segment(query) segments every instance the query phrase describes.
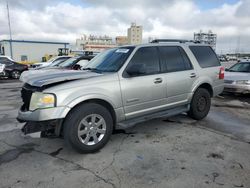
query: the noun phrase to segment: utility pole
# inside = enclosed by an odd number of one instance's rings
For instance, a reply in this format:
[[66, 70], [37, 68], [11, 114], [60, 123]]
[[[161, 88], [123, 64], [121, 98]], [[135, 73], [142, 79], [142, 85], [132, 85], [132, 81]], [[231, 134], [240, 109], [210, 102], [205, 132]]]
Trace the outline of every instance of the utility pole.
[[10, 46], [10, 54], [12, 59], [13, 59], [13, 55], [12, 42], [12, 35], [11, 28], [10, 19], [9, 10], [8, 1], [6, 1], [7, 5], [7, 10], [8, 20], [9, 32], [10, 42], [9, 40]]

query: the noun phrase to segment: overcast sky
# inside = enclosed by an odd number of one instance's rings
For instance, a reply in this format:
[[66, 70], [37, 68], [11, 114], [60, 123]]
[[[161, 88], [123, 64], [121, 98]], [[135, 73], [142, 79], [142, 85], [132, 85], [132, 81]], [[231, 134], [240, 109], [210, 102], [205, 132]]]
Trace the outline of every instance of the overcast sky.
[[[250, 52], [250, 0], [136, 0], [58, 0], [8, 0], [9, 4], [13, 39], [32, 40], [61, 41], [75, 43], [75, 39], [79, 37], [83, 34], [108, 35], [112, 37], [119, 35], [126, 35], [131, 22], [135, 22], [139, 25], [143, 25], [143, 40], [147, 43], [148, 37], [161, 38], [172, 38], [193, 39], [193, 32], [206, 31], [211, 30], [218, 35], [217, 46], [217, 52], [234, 52], [239, 50], [243, 52]], [[6, 0], [0, 0], [0, 40], [9, 38], [6, 5]]]

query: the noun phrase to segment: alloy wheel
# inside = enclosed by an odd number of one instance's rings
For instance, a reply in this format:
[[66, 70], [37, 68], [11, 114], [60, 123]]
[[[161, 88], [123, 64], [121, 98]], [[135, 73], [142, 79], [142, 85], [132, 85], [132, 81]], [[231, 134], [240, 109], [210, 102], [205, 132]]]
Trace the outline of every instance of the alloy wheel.
[[78, 126], [78, 137], [81, 142], [86, 145], [94, 145], [101, 141], [103, 138], [106, 132], [106, 123], [104, 119], [101, 115], [97, 114], [90, 114], [82, 119]]

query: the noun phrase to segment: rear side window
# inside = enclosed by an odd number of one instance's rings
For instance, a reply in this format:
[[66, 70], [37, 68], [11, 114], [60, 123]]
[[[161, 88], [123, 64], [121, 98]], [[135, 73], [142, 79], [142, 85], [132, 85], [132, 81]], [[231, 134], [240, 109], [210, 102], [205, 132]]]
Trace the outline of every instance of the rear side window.
[[215, 53], [212, 49], [211, 47], [207, 46], [191, 46], [189, 47], [192, 52], [197, 60], [200, 66], [203, 68], [216, 66], [220, 66], [220, 63], [218, 59], [216, 54]]
[[167, 71], [168, 72], [172, 72], [188, 70], [192, 69], [192, 66], [186, 54], [182, 48], [175, 46], [161, 46], [159, 48], [161, 59], [161, 63], [162, 61], [163, 65]]

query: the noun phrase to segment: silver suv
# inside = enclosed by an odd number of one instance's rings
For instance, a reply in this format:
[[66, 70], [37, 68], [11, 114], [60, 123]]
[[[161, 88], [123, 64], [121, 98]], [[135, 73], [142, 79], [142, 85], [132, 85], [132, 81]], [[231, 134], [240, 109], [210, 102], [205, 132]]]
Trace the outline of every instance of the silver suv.
[[91, 60], [88, 66], [82, 70], [77, 71], [71, 70], [37, 71], [39, 72], [22, 75], [21, 81], [25, 82], [21, 92], [23, 101], [23, 105], [19, 111], [18, 120], [26, 123], [22, 130], [25, 134], [42, 131], [42, 135], [46, 135], [50, 134], [58, 136], [63, 136], [66, 142], [79, 152], [84, 153], [94, 152], [100, 149], [107, 143], [111, 136], [114, 129], [124, 129], [146, 120], [171, 116], [185, 112], [192, 118], [199, 120], [204, 118], [208, 114], [210, 107], [211, 97], [218, 95], [223, 91], [223, 86], [224, 70], [211, 47], [188, 41], [178, 40], [156, 40], [151, 43], [134, 46], [134, 45], [120, 47], [107, 50], [101, 53]]

